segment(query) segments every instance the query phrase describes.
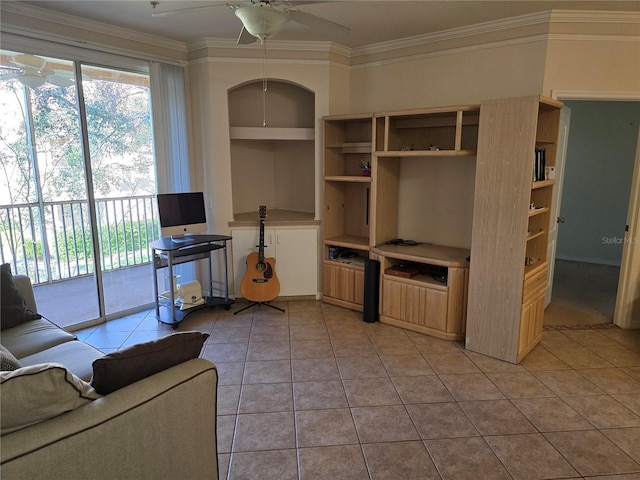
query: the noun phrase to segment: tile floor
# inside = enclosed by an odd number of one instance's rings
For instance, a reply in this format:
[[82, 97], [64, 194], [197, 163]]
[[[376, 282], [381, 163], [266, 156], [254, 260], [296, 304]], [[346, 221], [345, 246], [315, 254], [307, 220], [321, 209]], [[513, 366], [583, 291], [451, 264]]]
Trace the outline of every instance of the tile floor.
[[[303, 480], [396, 479], [509, 479], [602, 478], [623, 480], [640, 479], [640, 332], [615, 329], [556, 330], [544, 332], [541, 344], [518, 366], [466, 351], [462, 343], [449, 342], [378, 323], [362, 323], [361, 314], [315, 301], [291, 301], [277, 304], [287, 310], [284, 314], [263, 305], [236, 315], [221, 309], [195, 311], [177, 330], [200, 330], [211, 334], [201, 355], [217, 364], [219, 371], [218, 406], [218, 444], [220, 479]], [[76, 332], [83, 339], [106, 352], [173, 332], [170, 328], [156, 322], [153, 310]]]

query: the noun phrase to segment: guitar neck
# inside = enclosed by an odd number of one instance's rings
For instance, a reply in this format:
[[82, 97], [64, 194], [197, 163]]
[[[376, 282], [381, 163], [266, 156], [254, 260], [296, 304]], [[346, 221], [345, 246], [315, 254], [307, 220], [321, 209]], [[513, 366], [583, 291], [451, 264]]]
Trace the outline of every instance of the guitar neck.
[[260, 218], [260, 224], [259, 241], [258, 260], [260, 263], [264, 263], [264, 230], [265, 222], [264, 218]]

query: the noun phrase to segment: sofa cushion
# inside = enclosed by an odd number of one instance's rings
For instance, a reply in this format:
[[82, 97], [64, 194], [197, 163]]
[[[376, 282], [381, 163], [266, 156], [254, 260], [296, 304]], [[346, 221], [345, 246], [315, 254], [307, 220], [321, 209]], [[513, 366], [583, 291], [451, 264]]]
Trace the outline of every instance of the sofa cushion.
[[0, 328], [2, 330], [13, 327], [27, 321], [40, 318], [40, 315], [27, 309], [25, 300], [19, 291], [14, 282], [10, 264], [6, 263], [0, 266]]
[[5, 346], [0, 345], [0, 371], [12, 371], [17, 369], [22, 366], [12, 353], [4, 347]]
[[93, 377], [91, 383], [97, 392], [104, 395], [178, 364], [199, 356], [203, 345], [209, 335], [201, 332], [179, 332], [159, 339], [134, 345], [107, 355], [93, 362]]
[[70, 341], [75, 340], [76, 336], [65, 331], [42, 317], [41, 319], [29, 321], [9, 329], [2, 331], [2, 343], [16, 358], [20, 359], [59, 344]]
[[14, 371], [0, 372], [0, 394], [2, 398], [0, 406], [1, 435], [14, 431], [74, 409], [99, 397], [90, 384], [81, 380], [66, 369], [62, 364], [50, 363], [23, 367]]
[[54, 362], [62, 364], [72, 373], [83, 380], [90, 381], [93, 373], [92, 366], [93, 361], [104, 356], [104, 353], [92, 346], [78, 340], [63, 343], [20, 359], [21, 366], [35, 365], [45, 363]]

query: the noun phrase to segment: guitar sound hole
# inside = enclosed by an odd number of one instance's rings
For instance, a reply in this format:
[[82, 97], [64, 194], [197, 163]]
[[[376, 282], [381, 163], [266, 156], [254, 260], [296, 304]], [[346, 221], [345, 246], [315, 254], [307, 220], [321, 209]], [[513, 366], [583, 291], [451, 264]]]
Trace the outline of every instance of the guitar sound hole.
[[259, 272], [264, 272], [266, 269], [266, 264], [262, 262], [260, 262], [256, 264], [256, 270]]

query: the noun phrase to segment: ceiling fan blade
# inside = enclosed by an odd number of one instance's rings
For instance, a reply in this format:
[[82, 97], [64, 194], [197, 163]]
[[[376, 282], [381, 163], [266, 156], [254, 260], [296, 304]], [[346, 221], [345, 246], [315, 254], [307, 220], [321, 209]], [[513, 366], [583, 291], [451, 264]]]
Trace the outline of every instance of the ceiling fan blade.
[[158, 17], [169, 16], [179, 14], [206, 9], [220, 7], [232, 7], [236, 4], [232, 2], [226, 2], [222, 3], [212, 4], [207, 5], [192, 7], [161, 11], [155, 11], [152, 13], [152, 17]]
[[314, 29], [325, 32], [331, 35], [345, 35], [349, 33], [350, 29], [344, 26], [326, 19], [304, 12], [294, 9], [288, 9], [286, 11], [290, 19], [294, 21]]
[[47, 79], [48, 82], [56, 86], [63, 88], [69, 87], [75, 84], [74, 76], [73, 72], [69, 71], [53, 71], [53, 73], [48, 76]]
[[257, 41], [257, 38], [249, 33], [243, 25], [239, 36], [237, 40], [237, 44], [240, 45], [245, 45], [253, 43]]

